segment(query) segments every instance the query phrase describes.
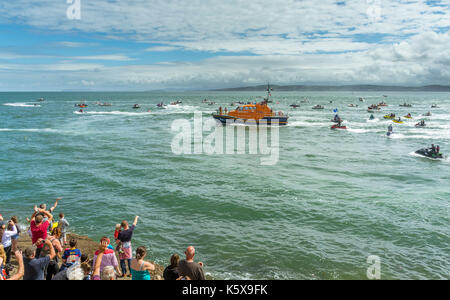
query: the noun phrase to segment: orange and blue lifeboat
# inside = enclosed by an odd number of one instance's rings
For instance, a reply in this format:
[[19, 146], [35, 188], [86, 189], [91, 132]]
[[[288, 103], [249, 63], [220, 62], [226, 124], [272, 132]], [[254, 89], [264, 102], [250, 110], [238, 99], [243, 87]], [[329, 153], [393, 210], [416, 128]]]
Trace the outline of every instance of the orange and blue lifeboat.
[[224, 125], [232, 123], [240, 123], [248, 125], [258, 125], [261, 123], [269, 125], [278, 123], [280, 126], [287, 125], [289, 116], [281, 112], [275, 112], [267, 106], [267, 102], [260, 102], [262, 103], [249, 104], [237, 107], [235, 110], [229, 112], [225, 112], [220, 108], [218, 113], [213, 114], [213, 117]]

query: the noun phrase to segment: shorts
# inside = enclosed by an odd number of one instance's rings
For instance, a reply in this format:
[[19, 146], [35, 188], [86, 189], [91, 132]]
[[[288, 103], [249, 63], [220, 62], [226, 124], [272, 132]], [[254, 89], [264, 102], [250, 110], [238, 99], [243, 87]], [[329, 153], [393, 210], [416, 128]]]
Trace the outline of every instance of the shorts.
[[123, 252], [119, 254], [119, 259], [121, 260], [132, 259], [132, 250], [131, 246], [128, 248], [122, 248], [122, 250]]

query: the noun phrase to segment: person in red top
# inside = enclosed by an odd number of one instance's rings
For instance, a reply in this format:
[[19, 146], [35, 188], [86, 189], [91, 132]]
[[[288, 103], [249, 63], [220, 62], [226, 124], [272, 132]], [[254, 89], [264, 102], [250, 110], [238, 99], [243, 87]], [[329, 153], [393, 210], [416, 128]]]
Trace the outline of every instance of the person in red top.
[[[53, 217], [49, 212], [42, 209], [38, 209], [35, 205], [35, 211], [31, 218], [30, 228], [31, 232], [32, 242], [34, 245], [40, 238], [46, 241], [47, 235], [47, 231], [51, 221]], [[43, 247], [42, 243], [37, 246], [36, 253], [35, 257], [39, 258], [40, 253]], [[45, 222], [44, 220], [43, 222], [44, 216], [48, 218]]]

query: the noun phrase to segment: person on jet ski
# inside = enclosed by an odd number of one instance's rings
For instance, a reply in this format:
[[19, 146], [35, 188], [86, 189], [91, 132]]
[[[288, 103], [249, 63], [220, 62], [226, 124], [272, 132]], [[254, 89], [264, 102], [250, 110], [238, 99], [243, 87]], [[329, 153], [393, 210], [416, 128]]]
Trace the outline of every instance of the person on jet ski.
[[392, 134], [393, 130], [393, 126], [390, 124], [388, 127], [388, 132], [391, 132]]
[[372, 113], [369, 119], [372, 120], [374, 119], [374, 115]]
[[431, 149], [432, 153], [436, 153], [436, 148], [434, 144], [433, 143]]
[[440, 147], [441, 146], [437, 145], [436, 150], [436, 154], [439, 154], [440, 152]]
[[334, 121], [339, 121], [340, 119], [340, 118], [337, 113], [334, 118]]

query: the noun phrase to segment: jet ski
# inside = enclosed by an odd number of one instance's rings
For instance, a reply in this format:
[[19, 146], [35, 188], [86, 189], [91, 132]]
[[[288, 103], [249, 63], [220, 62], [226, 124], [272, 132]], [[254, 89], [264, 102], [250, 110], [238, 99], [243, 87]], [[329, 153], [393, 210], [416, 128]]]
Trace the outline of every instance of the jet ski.
[[319, 105], [315, 105], [312, 109], [324, 109], [324, 106]]
[[432, 150], [432, 148], [425, 148], [417, 151], [415, 153], [429, 158], [438, 159], [443, 159], [444, 157], [442, 153], [437, 153], [437, 152]]
[[404, 116], [404, 118], [411, 119], [412, 119], [412, 117], [409, 113], [408, 115]]
[[396, 117], [396, 115], [395, 114], [392, 114], [384, 116], [384, 119], [395, 119]]
[[295, 108], [300, 107], [300, 105], [296, 104], [291, 104], [290, 107]]
[[338, 129], [345, 130], [348, 128], [345, 126], [336, 124], [332, 126], [331, 125], [331, 129], [335, 130]]
[[423, 116], [428, 116], [428, 117], [432, 116], [431, 112], [426, 112], [428, 113], [423, 114]]
[[414, 126], [417, 127], [426, 127], [426, 125], [424, 121], [422, 121], [418, 123]]
[[430, 107], [433, 108], [438, 108], [437, 104], [434, 104]]
[[400, 120], [393, 120], [394, 123], [403, 124], [404, 122]]
[[133, 109], [139, 109], [140, 107], [140, 105], [139, 104], [135, 104], [133, 107]]
[[393, 130], [393, 129], [392, 125], [389, 125], [387, 135], [389, 137], [394, 133]]

